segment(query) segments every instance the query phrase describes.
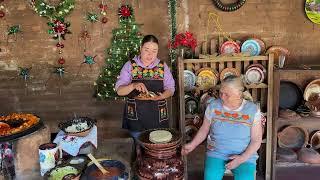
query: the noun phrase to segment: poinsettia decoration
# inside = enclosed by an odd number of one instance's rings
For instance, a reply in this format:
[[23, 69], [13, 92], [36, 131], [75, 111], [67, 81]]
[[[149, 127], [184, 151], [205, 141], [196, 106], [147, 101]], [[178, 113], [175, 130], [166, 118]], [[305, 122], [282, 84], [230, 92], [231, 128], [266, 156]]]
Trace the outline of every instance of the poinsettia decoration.
[[119, 13], [118, 13], [120, 17], [121, 18], [125, 18], [123, 19], [130, 18], [132, 15], [132, 7], [128, 5], [122, 5], [119, 9]]
[[197, 45], [197, 41], [193, 36], [193, 34], [187, 31], [184, 33], [180, 33], [175, 36], [174, 41], [170, 42], [169, 45], [169, 49], [170, 47], [174, 49], [182, 47], [182, 48], [187, 47], [185, 48], [190, 48], [194, 51]]
[[[48, 25], [51, 29], [48, 30], [49, 34], [53, 34], [53, 38], [56, 39], [60, 38], [58, 37], [60, 36], [64, 41], [65, 39], [65, 35], [67, 34], [71, 34], [71, 31], [68, 30], [68, 27], [70, 27], [70, 23], [64, 21], [64, 18], [60, 18], [53, 21], [54, 22], [49, 22], [47, 23]], [[61, 42], [58, 43], [61, 44]]]

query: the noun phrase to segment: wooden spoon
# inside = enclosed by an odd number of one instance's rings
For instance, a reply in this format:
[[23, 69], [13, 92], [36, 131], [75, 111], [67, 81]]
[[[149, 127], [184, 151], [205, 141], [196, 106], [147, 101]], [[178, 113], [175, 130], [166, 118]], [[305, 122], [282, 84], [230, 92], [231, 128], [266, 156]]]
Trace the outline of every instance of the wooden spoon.
[[89, 154], [86, 155], [90, 158], [90, 159], [98, 168], [103, 174], [110, 173], [108, 171], [104, 169], [102, 165], [98, 162], [96, 158], [94, 157], [93, 156], [90, 152]]

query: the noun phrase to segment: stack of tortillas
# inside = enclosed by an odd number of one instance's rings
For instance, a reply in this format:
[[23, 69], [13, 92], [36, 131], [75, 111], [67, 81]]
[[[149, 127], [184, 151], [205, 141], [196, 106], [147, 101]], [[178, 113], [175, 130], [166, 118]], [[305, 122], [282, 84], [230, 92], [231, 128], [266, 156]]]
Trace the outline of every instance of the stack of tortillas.
[[172, 137], [172, 136], [171, 132], [164, 130], [154, 130], [156, 131], [152, 131], [149, 135], [149, 140], [153, 143], [166, 143], [171, 141]]

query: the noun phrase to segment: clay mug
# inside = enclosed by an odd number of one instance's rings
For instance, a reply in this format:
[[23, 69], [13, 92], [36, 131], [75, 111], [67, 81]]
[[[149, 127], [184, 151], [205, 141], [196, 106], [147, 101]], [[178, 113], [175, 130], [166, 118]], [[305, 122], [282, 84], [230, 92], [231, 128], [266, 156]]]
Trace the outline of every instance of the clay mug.
[[40, 170], [41, 176], [44, 176], [45, 173], [55, 167], [59, 156], [59, 149], [57, 144], [55, 143], [46, 143], [39, 146], [39, 154]]

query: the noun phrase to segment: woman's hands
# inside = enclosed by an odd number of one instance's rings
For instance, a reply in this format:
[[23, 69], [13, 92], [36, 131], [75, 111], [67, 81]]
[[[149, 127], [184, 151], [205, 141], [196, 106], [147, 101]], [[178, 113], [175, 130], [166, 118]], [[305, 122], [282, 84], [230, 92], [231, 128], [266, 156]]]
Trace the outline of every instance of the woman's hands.
[[243, 156], [239, 155], [233, 155], [228, 158], [232, 160], [224, 166], [227, 167], [225, 168], [232, 170], [230, 169], [234, 169], [244, 162], [245, 162], [245, 158]]
[[133, 88], [133, 91], [135, 89], [139, 91], [140, 92], [147, 93], [148, 91], [146, 87], [143, 83], [133, 83], [131, 84]]
[[190, 143], [186, 144], [182, 147], [181, 152], [181, 153], [183, 156], [186, 155], [195, 149], [195, 146]]

